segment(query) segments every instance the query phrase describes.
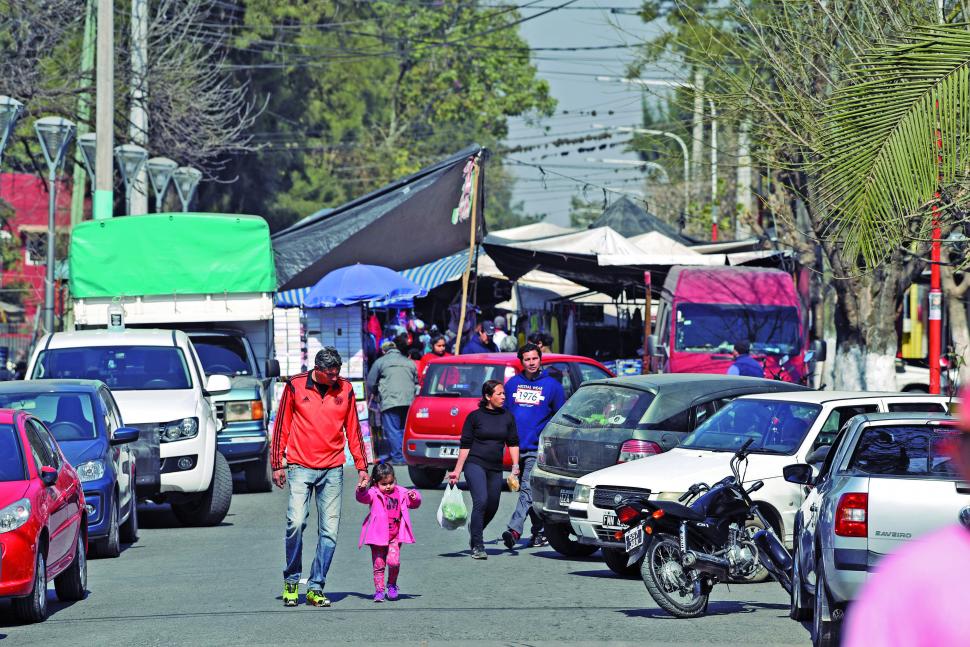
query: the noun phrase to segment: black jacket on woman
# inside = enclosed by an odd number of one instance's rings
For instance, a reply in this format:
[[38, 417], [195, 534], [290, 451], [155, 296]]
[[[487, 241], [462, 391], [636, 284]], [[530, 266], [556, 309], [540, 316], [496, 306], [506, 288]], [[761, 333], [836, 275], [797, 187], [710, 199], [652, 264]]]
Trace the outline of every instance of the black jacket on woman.
[[477, 409], [468, 415], [463, 425], [460, 443], [460, 449], [470, 449], [466, 462], [478, 464], [485, 469], [503, 471], [503, 457], [505, 447], [518, 447], [519, 443], [515, 420], [512, 414], [505, 409], [491, 409], [481, 405]]

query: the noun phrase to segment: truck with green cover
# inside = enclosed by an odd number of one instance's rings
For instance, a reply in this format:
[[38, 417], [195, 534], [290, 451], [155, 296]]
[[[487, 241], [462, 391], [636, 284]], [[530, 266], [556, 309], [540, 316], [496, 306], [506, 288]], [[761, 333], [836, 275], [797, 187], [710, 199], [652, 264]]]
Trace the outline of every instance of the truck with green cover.
[[273, 357], [273, 315], [276, 275], [269, 229], [264, 219], [256, 216], [194, 213], [164, 213], [84, 222], [74, 228], [70, 248], [70, 286], [76, 330], [108, 327], [112, 305], [122, 307], [125, 327], [179, 329], [189, 334], [205, 376], [227, 375], [233, 387], [228, 393], [211, 397], [220, 426], [217, 447], [234, 471], [243, 471], [250, 491], [269, 491], [272, 486], [269, 459], [269, 422], [273, 379], [279, 376], [279, 364]]

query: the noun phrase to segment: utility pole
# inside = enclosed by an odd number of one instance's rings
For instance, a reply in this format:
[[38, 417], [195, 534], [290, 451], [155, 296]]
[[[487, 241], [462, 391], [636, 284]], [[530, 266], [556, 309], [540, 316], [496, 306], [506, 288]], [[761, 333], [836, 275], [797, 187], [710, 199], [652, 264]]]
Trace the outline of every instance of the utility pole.
[[751, 117], [745, 116], [741, 120], [738, 133], [738, 162], [736, 188], [737, 193], [736, 201], [740, 208], [740, 212], [736, 222], [736, 229], [735, 238], [741, 240], [750, 236], [751, 230], [747, 223], [742, 221], [744, 217], [749, 217], [753, 214], [752, 197], [752, 173], [750, 147], [750, 131], [752, 126]]
[[[942, 148], [941, 111], [939, 99], [935, 105], [937, 124], [934, 135], [937, 154], [936, 161], [938, 176], [935, 198], [932, 208], [931, 284], [930, 284], [928, 316], [928, 338], [929, 390], [931, 394], [941, 394], [942, 315], [942, 297], [940, 265], [941, 261], [941, 241], [942, 235], [939, 211], [942, 202], [943, 160]], [[944, 0], [937, 0], [938, 18], [941, 24], [945, 22]]]
[[[88, 122], [91, 111], [91, 95], [87, 85], [90, 81], [94, 69], [96, 21], [96, 0], [87, 0], [86, 5], [80, 69], [82, 90], [78, 97], [77, 116], [77, 132], [79, 136], [89, 132]], [[74, 164], [71, 210], [71, 224], [72, 228], [83, 220], [83, 214], [85, 190], [85, 173], [84, 164]]]
[[[148, 0], [132, 0], [132, 13], [131, 36], [132, 46], [131, 69], [132, 74], [131, 91], [131, 105], [129, 119], [129, 142], [148, 149], [147, 75], [148, 15]], [[146, 214], [148, 210], [148, 180], [147, 171], [143, 165], [140, 171], [132, 180], [130, 215]]]
[[694, 93], [691, 158], [692, 162], [691, 177], [693, 181], [700, 183], [702, 175], [701, 166], [704, 131], [704, 99], [703, 95], [705, 79], [703, 71], [698, 68], [695, 72], [693, 85]]
[[95, 219], [104, 219], [111, 218], [113, 214], [113, 155], [114, 141], [113, 137], [114, 81], [114, 37], [114, 4], [113, 0], [97, 0], [97, 30], [96, 47], [97, 51], [96, 110], [96, 126], [97, 142], [95, 167], [96, 173], [93, 206], [93, 215]]
[[713, 101], [710, 101], [711, 121], [712, 126], [711, 135], [711, 151], [710, 155], [711, 163], [711, 204], [712, 226], [711, 238], [712, 242], [716, 242], [718, 238], [718, 213], [719, 209], [717, 191], [718, 176], [717, 171], [717, 116], [715, 107]]

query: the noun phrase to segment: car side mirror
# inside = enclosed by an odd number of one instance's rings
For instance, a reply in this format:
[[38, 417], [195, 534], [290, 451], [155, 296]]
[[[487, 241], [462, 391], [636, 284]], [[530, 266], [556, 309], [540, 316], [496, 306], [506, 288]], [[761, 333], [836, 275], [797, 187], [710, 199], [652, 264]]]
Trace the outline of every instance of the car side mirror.
[[817, 362], [822, 362], [826, 361], [827, 355], [827, 343], [823, 340], [816, 340], [811, 343], [809, 351], [812, 353], [812, 358]]
[[657, 335], [649, 335], [647, 338], [647, 353], [652, 357], [661, 357], [665, 356], [665, 350], [662, 344], [661, 344]]
[[139, 437], [139, 430], [131, 427], [121, 427], [115, 430], [110, 441], [111, 446], [115, 446], [137, 441]]
[[280, 377], [280, 364], [278, 360], [274, 359], [266, 359], [265, 376], [268, 378], [275, 378]]
[[824, 463], [831, 449], [831, 445], [822, 445], [810, 452], [805, 458], [805, 462], [811, 465], [819, 466]]
[[231, 382], [229, 377], [225, 375], [216, 374], [210, 376], [207, 381], [206, 388], [207, 395], [222, 395], [228, 393], [232, 388]]
[[800, 485], [812, 485], [814, 480], [814, 474], [811, 465], [805, 464], [793, 464], [783, 467], [783, 474], [785, 481]]
[[47, 466], [42, 466], [40, 472], [40, 478], [44, 485], [47, 487], [53, 486], [56, 482], [59, 474], [55, 468]]

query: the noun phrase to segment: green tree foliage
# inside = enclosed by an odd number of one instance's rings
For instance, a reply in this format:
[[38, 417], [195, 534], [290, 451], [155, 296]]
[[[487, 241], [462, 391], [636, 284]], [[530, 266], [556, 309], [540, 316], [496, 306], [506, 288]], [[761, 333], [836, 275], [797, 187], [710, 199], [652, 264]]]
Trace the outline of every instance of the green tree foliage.
[[[228, 175], [240, 178], [231, 190], [211, 191], [202, 199], [225, 211], [261, 213], [278, 229], [323, 207], [339, 205], [475, 142], [493, 148], [507, 133], [507, 118], [527, 114], [550, 115], [554, 105], [547, 83], [537, 79], [526, 42], [517, 33], [518, 14], [513, 7], [458, 0], [435, 2], [398, 1], [308, 0], [297, 5], [269, 0], [248, 0], [230, 57], [239, 74], [252, 78], [253, 91], [268, 98], [267, 107], [255, 126], [254, 142], [263, 146], [259, 153], [237, 156]], [[492, 184], [488, 204], [493, 227], [523, 222], [509, 192]], [[494, 173], [500, 162], [493, 158], [485, 173]]]

